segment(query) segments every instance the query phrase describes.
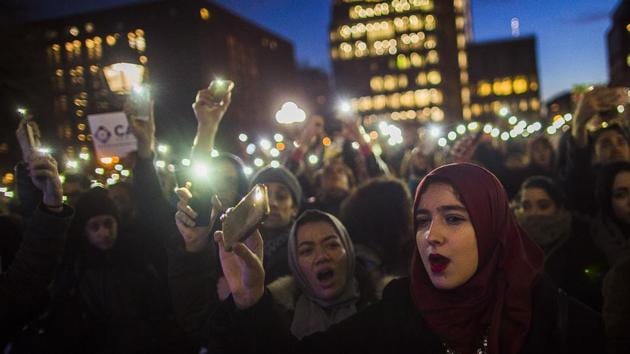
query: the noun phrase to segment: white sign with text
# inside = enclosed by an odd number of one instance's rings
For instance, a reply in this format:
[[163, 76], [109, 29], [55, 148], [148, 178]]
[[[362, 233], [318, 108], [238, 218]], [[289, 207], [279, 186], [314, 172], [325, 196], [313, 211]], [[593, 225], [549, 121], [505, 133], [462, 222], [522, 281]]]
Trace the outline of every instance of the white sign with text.
[[97, 157], [98, 158], [118, 156], [123, 157], [129, 153], [137, 150], [137, 141], [129, 126], [128, 121], [124, 112], [111, 112], [107, 113], [87, 115], [88, 120]]

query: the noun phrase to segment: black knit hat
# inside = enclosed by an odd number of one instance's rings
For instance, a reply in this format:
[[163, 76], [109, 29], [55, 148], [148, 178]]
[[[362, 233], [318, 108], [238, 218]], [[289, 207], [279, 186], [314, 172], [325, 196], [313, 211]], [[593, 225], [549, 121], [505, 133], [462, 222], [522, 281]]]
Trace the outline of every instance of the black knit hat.
[[91, 189], [83, 194], [77, 202], [75, 209], [76, 211], [74, 221], [80, 230], [82, 230], [89, 219], [96, 216], [103, 215], [110, 215], [114, 217], [118, 223], [120, 222], [119, 213], [113, 201], [109, 198], [106, 190], [100, 187], [96, 187]]
[[297, 179], [294, 174], [284, 167], [280, 166], [278, 167], [266, 167], [257, 172], [253, 177], [250, 184], [252, 186], [261, 183], [263, 184], [273, 182], [279, 183], [285, 185], [289, 190], [298, 209], [300, 208], [302, 199], [302, 189]]

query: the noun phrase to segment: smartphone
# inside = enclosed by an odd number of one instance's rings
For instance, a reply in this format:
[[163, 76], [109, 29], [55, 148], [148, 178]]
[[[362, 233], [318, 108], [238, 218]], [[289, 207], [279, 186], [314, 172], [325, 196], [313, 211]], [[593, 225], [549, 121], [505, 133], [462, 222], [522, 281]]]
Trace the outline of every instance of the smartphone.
[[131, 100], [136, 110], [136, 115], [135, 119], [144, 121], [148, 121], [150, 117], [151, 100], [150, 89], [146, 85], [142, 85], [133, 88], [131, 94]]
[[30, 122], [26, 122], [26, 127], [28, 142], [32, 150], [36, 150], [40, 148], [41, 144], [35, 133], [34, 129]]
[[211, 98], [214, 102], [219, 103], [231, 92], [235, 85], [233, 81], [227, 80], [218, 79], [212, 81], [209, 87], [210, 95], [211, 93]]
[[218, 199], [212, 190], [208, 185], [202, 184], [193, 184], [192, 191], [193, 197], [189, 200], [188, 205], [198, 214], [194, 221], [196, 225], [201, 227], [210, 226], [211, 212]]
[[244, 240], [266, 219], [270, 212], [267, 186], [260, 184], [256, 184], [252, 189], [236, 206], [228, 210], [221, 218], [224, 237], [224, 245], [226, 250], [230, 251], [235, 244]]

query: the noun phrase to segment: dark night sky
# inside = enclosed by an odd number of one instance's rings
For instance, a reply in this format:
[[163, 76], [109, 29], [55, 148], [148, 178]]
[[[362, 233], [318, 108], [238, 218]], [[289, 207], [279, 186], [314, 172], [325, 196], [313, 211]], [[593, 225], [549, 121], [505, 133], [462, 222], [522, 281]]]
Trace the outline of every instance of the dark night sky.
[[[511, 36], [510, 21], [514, 16], [520, 19], [522, 35], [536, 34], [538, 40], [538, 61], [543, 98], [548, 98], [579, 83], [599, 83], [607, 81], [606, 32], [610, 25], [610, 16], [619, 0], [472, 0], [474, 40], [489, 40]], [[330, 71], [330, 61], [328, 57], [328, 29], [331, 13], [330, 0], [218, 0], [216, 2], [294, 42], [298, 61]], [[35, 16], [53, 16], [84, 9], [89, 9], [135, 2], [134, 0], [55, 0], [26, 0], [27, 3], [35, 3], [38, 10]]]

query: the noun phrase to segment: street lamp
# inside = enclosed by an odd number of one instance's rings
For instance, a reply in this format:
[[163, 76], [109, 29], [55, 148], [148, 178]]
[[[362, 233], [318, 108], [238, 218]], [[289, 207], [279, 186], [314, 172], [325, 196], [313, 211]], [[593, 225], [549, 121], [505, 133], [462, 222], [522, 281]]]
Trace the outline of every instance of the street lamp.
[[145, 69], [143, 65], [126, 62], [119, 62], [104, 67], [103, 72], [108, 85], [111, 91], [117, 94], [122, 95], [130, 93], [134, 87], [138, 87], [143, 83]]

